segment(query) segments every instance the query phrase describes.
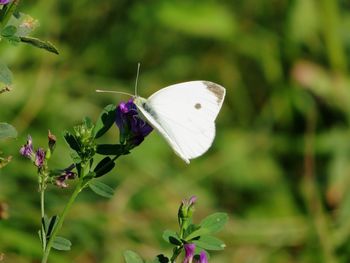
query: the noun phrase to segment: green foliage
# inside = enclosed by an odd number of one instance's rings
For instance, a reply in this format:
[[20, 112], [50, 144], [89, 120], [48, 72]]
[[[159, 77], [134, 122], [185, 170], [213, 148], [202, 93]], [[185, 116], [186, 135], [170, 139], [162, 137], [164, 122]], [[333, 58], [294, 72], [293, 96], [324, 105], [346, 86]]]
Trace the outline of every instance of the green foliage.
[[33, 46], [38, 48], [43, 49], [50, 52], [58, 55], [59, 53], [58, 49], [50, 42], [48, 41], [44, 41], [37, 38], [23, 36], [19, 38], [20, 41], [24, 43], [29, 44]]
[[89, 182], [89, 186], [92, 191], [101, 196], [107, 198], [112, 198], [114, 194], [114, 190], [109, 186], [103, 183], [96, 180], [93, 180]]
[[199, 248], [201, 248], [207, 250], [222, 250], [227, 246], [221, 240], [215, 237], [206, 235], [202, 235], [198, 240], [194, 240], [193, 243]]
[[16, 138], [17, 136], [17, 132], [15, 128], [11, 125], [7, 123], [0, 123], [0, 140], [6, 139], [9, 138]]
[[[111, 103], [115, 105], [125, 98], [118, 95], [95, 94], [95, 89], [109, 89], [133, 93], [137, 62], [142, 62], [138, 93], [145, 98], [162, 87], [183, 81], [201, 79], [217, 82], [227, 88], [227, 96], [216, 123], [217, 135], [209, 152], [186, 167], [172, 152], [162, 138], [154, 132], [129, 158], [120, 158], [118, 162], [118, 176], [103, 176], [99, 180], [112, 185], [119, 184], [118, 196], [103, 203], [92, 191], [85, 191], [73, 209], [69, 218], [70, 238], [75, 241], [70, 253], [53, 253], [52, 262], [64, 263], [80, 259], [105, 263], [122, 261], [122, 251], [131, 248], [143, 255], [148, 255], [159, 248], [161, 234], [168, 222], [172, 222], [175, 201], [190, 193], [198, 195], [202, 203], [196, 208], [202, 214], [209, 214], [217, 210], [229, 212], [230, 219], [225, 230], [218, 233], [228, 248], [211, 258], [209, 262], [257, 262], [261, 263], [320, 262], [350, 262], [349, 234], [350, 210], [349, 172], [350, 168], [349, 113], [349, 46], [350, 9], [347, 1], [286, 0], [278, 1], [203, 1], [193, 4], [159, 1], [142, 2], [106, 0], [100, 3], [85, 0], [63, 1], [21, 1], [21, 10], [26, 11], [41, 22], [34, 36], [52, 41], [60, 48], [60, 57], [20, 44], [14, 47], [1, 40], [1, 55], [13, 72], [16, 92], [0, 94], [0, 120], [13, 124], [19, 131], [19, 140], [1, 142], [1, 151], [13, 157], [13, 161], [2, 170], [0, 176], [0, 200], [8, 202], [11, 220], [0, 221], [1, 238], [0, 251], [6, 253], [8, 262], [38, 261], [40, 254], [36, 238], [27, 234], [38, 228], [38, 207], [35, 194], [36, 181], [25, 162], [17, 158], [19, 148], [29, 132], [39, 137], [49, 128], [57, 134], [75, 124], [84, 116], [92, 116], [95, 121], [104, 106]], [[58, 167], [65, 167], [71, 160], [64, 155], [67, 148], [61, 144], [55, 151], [54, 161]], [[97, 144], [118, 144], [118, 135], [115, 128], [111, 128]], [[55, 201], [66, 197], [54, 191], [49, 197], [47, 206], [55, 212], [63, 207]], [[314, 171], [312, 176], [305, 176], [305, 156], [313, 157]], [[312, 151], [305, 155], [306, 144], [311, 144]], [[315, 126], [313, 132], [307, 132], [312, 122]], [[171, 254], [170, 244], [163, 249]]]
[[114, 123], [115, 121], [116, 114], [115, 109], [116, 111], [116, 106], [111, 104], [105, 107], [99, 117], [94, 128], [95, 138], [99, 138], [100, 137], [107, 132]]
[[57, 235], [53, 243], [53, 248], [55, 248], [57, 250], [67, 251], [71, 249], [71, 245], [72, 245], [70, 241], [68, 239], [58, 236]]
[[12, 83], [12, 74], [11, 72], [6, 65], [2, 62], [0, 62], [0, 82], [6, 85], [11, 85]]
[[100, 161], [96, 166], [94, 170], [96, 177], [99, 177], [104, 175], [111, 171], [115, 166], [115, 164], [113, 160], [109, 157], [106, 157]]
[[188, 233], [185, 237], [187, 241], [189, 241], [193, 239], [201, 236], [215, 233], [221, 230], [223, 226], [227, 223], [228, 217], [229, 216], [225, 213], [216, 213], [207, 217], [201, 221], [198, 228], [194, 228], [192, 232]]

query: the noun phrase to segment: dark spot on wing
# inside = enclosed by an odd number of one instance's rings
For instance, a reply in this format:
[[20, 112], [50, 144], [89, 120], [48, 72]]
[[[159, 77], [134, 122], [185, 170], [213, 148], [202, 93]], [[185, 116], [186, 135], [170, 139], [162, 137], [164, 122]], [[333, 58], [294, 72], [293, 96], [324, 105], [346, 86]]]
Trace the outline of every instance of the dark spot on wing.
[[194, 106], [196, 109], [200, 109], [202, 107], [200, 103], [196, 103]]
[[203, 81], [203, 84], [206, 85], [208, 90], [214, 94], [217, 99], [217, 102], [220, 104], [222, 101], [223, 100], [225, 91], [223, 87], [212, 82], [207, 81]]

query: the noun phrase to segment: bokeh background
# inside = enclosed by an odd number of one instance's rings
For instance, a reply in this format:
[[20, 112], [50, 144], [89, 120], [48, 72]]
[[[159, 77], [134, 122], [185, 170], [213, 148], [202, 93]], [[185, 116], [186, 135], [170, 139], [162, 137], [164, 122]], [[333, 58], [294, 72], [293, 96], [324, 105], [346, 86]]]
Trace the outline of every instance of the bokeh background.
[[[161, 237], [163, 229], [177, 229], [176, 212], [181, 200], [194, 194], [198, 196], [195, 219], [199, 220], [209, 214], [218, 211], [229, 212], [230, 221], [219, 235], [228, 246], [225, 250], [212, 254], [210, 262], [264, 263], [269, 262], [350, 262], [350, 132], [349, 128], [350, 114], [350, 4], [347, 0], [195, 1], [137, 1], [115, 0], [93, 1], [84, 0], [36, 1], [21, 2], [21, 10], [39, 20], [41, 26], [31, 35], [52, 41], [60, 51], [59, 57], [25, 45], [14, 47], [1, 41], [1, 57], [14, 73], [13, 91], [0, 96], [1, 121], [6, 121], [18, 128], [18, 139], [1, 142], [0, 147], [5, 154], [14, 156], [12, 162], [0, 171], [0, 201], [8, 205], [9, 219], [0, 221], [0, 252], [5, 253], [4, 262], [37, 262], [40, 257], [40, 245], [37, 234], [40, 224], [36, 173], [28, 161], [21, 158], [17, 152], [28, 134], [32, 135], [36, 147], [45, 145], [48, 128], [58, 136], [58, 145], [50, 167], [65, 167], [70, 163], [68, 149], [63, 140], [62, 132], [78, 124], [85, 115], [95, 120], [105, 105], [128, 99], [124, 96], [95, 93], [95, 89], [108, 89], [133, 93], [137, 64], [141, 62], [139, 94], [146, 98], [160, 88], [183, 81], [203, 79], [219, 83], [227, 88], [227, 96], [217, 122], [217, 136], [209, 152], [187, 165], [175, 155], [162, 138], [155, 131], [130, 155], [119, 159], [115, 171], [100, 179], [117, 189], [115, 196], [108, 201], [87, 190], [80, 195], [60, 233], [74, 242], [70, 252], [53, 252], [51, 262], [122, 262], [122, 251], [131, 249], [150, 259], [160, 252], [172, 253]], [[60, 212], [72, 189], [57, 189], [50, 187], [47, 197], [47, 210], [51, 215]], [[102, 139], [107, 143], [116, 143], [118, 138], [117, 128]]]

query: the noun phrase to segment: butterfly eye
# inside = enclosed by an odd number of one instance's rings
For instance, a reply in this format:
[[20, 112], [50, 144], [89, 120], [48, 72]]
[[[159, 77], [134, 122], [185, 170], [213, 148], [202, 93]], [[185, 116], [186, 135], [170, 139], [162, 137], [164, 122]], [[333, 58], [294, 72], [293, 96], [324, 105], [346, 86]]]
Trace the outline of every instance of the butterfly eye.
[[200, 103], [197, 103], [194, 105], [195, 109], [199, 109], [198, 110], [202, 107]]

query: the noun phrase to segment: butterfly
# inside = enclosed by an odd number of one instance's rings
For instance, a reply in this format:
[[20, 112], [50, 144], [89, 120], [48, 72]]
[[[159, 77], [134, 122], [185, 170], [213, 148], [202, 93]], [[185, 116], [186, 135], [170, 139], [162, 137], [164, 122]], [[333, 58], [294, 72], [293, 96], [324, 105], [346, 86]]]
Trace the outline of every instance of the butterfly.
[[188, 82], [180, 83], [166, 87], [154, 93], [147, 99], [137, 96], [135, 97], [134, 101], [142, 117], [161, 134], [177, 155], [187, 163], [190, 163], [190, 159], [193, 159], [202, 155], [209, 149], [213, 142], [215, 135], [215, 120], [222, 106], [226, 92], [225, 88], [215, 83], [207, 81], [190, 81]]

